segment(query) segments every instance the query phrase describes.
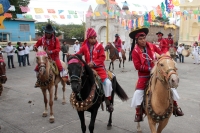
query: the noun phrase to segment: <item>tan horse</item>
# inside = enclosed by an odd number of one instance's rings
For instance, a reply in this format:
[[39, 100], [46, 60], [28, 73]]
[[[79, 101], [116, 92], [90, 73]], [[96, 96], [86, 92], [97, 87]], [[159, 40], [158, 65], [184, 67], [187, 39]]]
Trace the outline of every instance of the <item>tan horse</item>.
[[172, 59], [176, 60], [176, 49], [174, 47], [170, 47], [169, 50], [170, 55], [172, 58]]
[[[64, 104], [66, 103], [65, 96], [65, 86], [66, 84], [62, 79], [59, 74], [59, 72], [57, 76], [54, 71], [54, 67], [52, 67], [52, 61], [49, 59], [47, 54], [43, 48], [38, 48], [40, 49], [35, 49], [36, 53], [36, 61], [38, 65], [39, 69], [39, 73], [37, 78], [44, 97], [45, 109], [42, 116], [45, 117], [47, 117], [48, 112], [47, 107], [47, 101], [48, 103], [47, 96], [47, 89], [49, 92], [49, 97], [50, 115], [49, 122], [52, 123], [54, 122], [53, 103], [53, 88], [55, 84], [55, 95], [54, 100], [57, 100], [57, 93], [58, 83], [61, 81], [63, 93], [63, 98], [62, 103]], [[65, 63], [61, 61], [63, 68], [67, 69]]]
[[3, 85], [1, 84], [5, 84], [7, 80], [6, 73], [6, 65], [4, 61], [2, 53], [0, 53], [0, 96], [1, 96], [3, 89]]
[[119, 59], [120, 64], [119, 62], [119, 68], [121, 68], [121, 62], [123, 59], [123, 66], [124, 68], [124, 63], [126, 59], [125, 51], [123, 49], [121, 50], [122, 58], [122, 60], [120, 56], [119, 58], [119, 54], [117, 49], [109, 42], [108, 43], [105, 48], [105, 51], [109, 50], [109, 54], [110, 52], [109, 57], [111, 60], [109, 67], [109, 71], [112, 64], [112, 68], [114, 71], [114, 66], [113, 62], [117, 59]]
[[[179, 77], [178, 79], [176, 64], [172, 59], [169, 54], [168, 55], [164, 55], [160, 57], [153, 69], [151, 79], [150, 79], [148, 88], [146, 92], [145, 105], [145, 114], [147, 115], [148, 121], [150, 127], [151, 133], [161, 133], [167, 124], [170, 117], [173, 111], [173, 101], [172, 97], [171, 88], [177, 88], [179, 81]], [[142, 130], [140, 130], [140, 125], [138, 122], [138, 126], [137, 128], [138, 132]], [[158, 125], [157, 129], [156, 125]]]

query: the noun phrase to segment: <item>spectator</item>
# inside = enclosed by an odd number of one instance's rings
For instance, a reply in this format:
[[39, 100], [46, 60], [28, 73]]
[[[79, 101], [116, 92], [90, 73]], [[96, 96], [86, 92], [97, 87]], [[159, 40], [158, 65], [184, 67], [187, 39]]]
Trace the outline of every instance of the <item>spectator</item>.
[[12, 68], [16, 68], [14, 66], [13, 60], [13, 56], [15, 51], [15, 49], [11, 44], [11, 42], [8, 42], [8, 45], [5, 49], [6, 54], [7, 53], [8, 62], [8, 66], [9, 70], [11, 67], [10, 66], [10, 62], [12, 64]]
[[18, 52], [19, 60], [19, 67], [21, 67], [21, 65], [25, 66], [24, 55], [25, 48], [24, 47], [20, 41], [19, 43], [19, 47], [17, 48]]
[[179, 53], [179, 58], [180, 64], [181, 62], [184, 63], [184, 55], [183, 57], [182, 52], [184, 49], [183, 44], [180, 44], [177, 50], [178, 55]]
[[29, 60], [30, 46], [27, 46], [27, 43], [24, 43], [24, 49], [25, 47], [24, 54], [24, 63], [26, 67], [26, 61], [27, 59], [27, 63], [30, 67], [31, 66]]
[[63, 57], [63, 62], [65, 62], [65, 58], [67, 53], [68, 53], [69, 49], [69, 44], [66, 44], [66, 41], [63, 41], [63, 44], [61, 48], [62, 53]]
[[122, 42], [122, 48], [126, 53], [126, 47], [124, 39]]
[[194, 57], [194, 63], [192, 64], [198, 64], [199, 66], [199, 52], [200, 54], [198, 43], [196, 42], [192, 45], [194, 45], [192, 53]]
[[80, 49], [80, 45], [78, 40], [76, 40], [74, 45], [73, 48], [75, 53], [77, 53]]

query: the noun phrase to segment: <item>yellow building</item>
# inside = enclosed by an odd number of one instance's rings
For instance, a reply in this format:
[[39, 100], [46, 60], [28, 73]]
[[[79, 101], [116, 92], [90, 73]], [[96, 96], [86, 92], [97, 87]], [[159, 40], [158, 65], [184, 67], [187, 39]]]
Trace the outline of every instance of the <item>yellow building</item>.
[[196, 14], [196, 16], [193, 11], [198, 10], [200, 9], [200, 0], [181, 0], [180, 11], [185, 13], [183, 14], [185, 15], [181, 15], [179, 37], [179, 44], [182, 43], [186, 44], [187, 45], [192, 45], [195, 41], [199, 41], [200, 27], [200, 22], [197, 21], [199, 20], [198, 18], [200, 15], [200, 14]]

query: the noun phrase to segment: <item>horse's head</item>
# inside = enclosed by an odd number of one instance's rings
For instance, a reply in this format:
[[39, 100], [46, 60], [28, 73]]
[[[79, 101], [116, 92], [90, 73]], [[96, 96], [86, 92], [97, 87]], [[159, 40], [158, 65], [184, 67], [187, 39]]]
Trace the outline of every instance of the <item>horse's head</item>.
[[78, 56], [80, 55], [70, 55], [68, 58], [68, 69], [71, 85], [71, 87], [74, 93], [76, 93], [80, 92], [82, 83], [81, 77], [83, 73], [83, 64], [81, 60], [79, 59], [82, 58]]
[[6, 65], [3, 59], [2, 53], [0, 53], [0, 83], [4, 84], [7, 80], [6, 73]]
[[164, 55], [160, 57], [159, 58], [159, 59], [157, 63], [157, 68], [158, 72], [162, 79], [168, 83], [170, 85], [168, 86], [172, 88], [176, 88], [178, 87], [179, 79], [177, 72], [176, 62], [168, 55]]
[[109, 42], [108, 43], [105, 47], [104, 49], [106, 52], [109, 48], [110, 50], [110, 48], [112, 44]]
[[48, 62], [48, 56], [44, 49], [43, 48], [39, 48], [36, 52], [36, 63], [38, 64], [39, 72], [40, 75], [44, 75], [46, 71], [46, 65]]

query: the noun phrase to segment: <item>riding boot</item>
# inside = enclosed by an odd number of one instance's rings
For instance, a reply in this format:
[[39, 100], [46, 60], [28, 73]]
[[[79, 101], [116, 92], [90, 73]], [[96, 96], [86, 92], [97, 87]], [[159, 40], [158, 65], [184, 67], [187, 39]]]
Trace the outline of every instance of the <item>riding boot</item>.
[[136, 109], [136, 113], [134, 122], [138, 122], [143, 121], [143, 112], [141, 108], [141, 106], [137, 106]]
[[178, 105], [176, 101], [174, 101], [173, 111], [173, 115], [175, 115], [175, 117], [179, 116], [183, 116], [184, 114], [181, 109], [182, 108], [178, 107]]
[[114, 109], [112, 104], [110, 102], [109, 97], [105, 97], [106, 109], [108, 112], [113, 112]]
[[[38, 81], [39, 80], [37, 80], [34, 87], [36, 88], [41, 86], [39, 84]], [[36, 72], [36, 78], [38, 78], [38, 72]]]

